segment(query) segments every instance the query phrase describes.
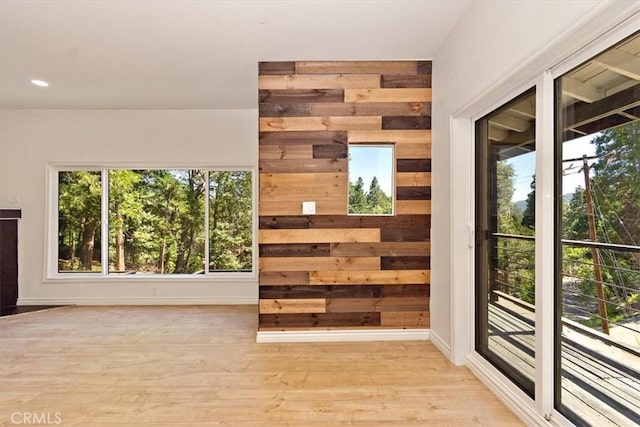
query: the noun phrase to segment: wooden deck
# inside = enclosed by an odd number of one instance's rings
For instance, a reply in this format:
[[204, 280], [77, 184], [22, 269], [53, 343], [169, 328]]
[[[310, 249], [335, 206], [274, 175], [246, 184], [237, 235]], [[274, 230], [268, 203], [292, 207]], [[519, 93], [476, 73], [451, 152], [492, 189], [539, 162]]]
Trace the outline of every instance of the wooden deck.
[[[582, 419], [595, 426], [640, 426], [640, 358], [577, 332], [565, 328], [563, 332], [562, 355], [562, 399], [565, 412], [575, 419]], [[499, 303], [489, 305], [489, 321], [490, 329], [489, 348], [529, 378], [534, 379], [534, 348], [535, 342], [534, 325], [531, 314], [514, 312]]]
[[431, 343], [422, 341], [386, 342], [256, 344], [257, 308], [249, 306], [166, 307], [68, 307], [0, 318], [0, 426], [10, 426], [12, 414], [48, 414], [53, 422], [58, 414], [63, 426], [122, 426], [185, 427], [226, 425], [235, 427], [284, 426], [470, 426], [512, 427], [523, 424], [465, 368], [452, 365]]

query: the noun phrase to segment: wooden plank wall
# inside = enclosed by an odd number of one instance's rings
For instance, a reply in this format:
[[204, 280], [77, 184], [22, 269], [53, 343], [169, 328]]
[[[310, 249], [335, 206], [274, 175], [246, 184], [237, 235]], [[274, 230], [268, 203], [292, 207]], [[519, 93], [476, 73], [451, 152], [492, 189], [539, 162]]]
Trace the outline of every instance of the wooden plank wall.
[[[429, 328], [431, 173], [431, 61], [302, 61], [298, 62], [263, 62], [259, 64], [259, 282], [259, 330], [285, 330], [319, 328]], [[395, 143], [395, 216], [347, 216], [348, 184], [348, 145], [364, 143]], [[302, 201], [316, 201], [317, 215], [302, 215]]]

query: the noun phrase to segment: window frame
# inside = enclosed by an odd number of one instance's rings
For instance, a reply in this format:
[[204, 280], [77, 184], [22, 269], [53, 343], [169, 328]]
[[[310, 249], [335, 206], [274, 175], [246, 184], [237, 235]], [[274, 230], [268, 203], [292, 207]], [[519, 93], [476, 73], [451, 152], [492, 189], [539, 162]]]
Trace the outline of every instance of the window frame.
[[[347, 210], [346, 215], [353, 217], [357, 216], [374, 217], [392, 217], [396, 216], [396, 199], [397, 201], [396, 192], [397, 194], [396, 183], [397, 163], [396, 156], [396, 144], [393, 142], [381, 142], [379, 143], [370, 143], [348, 144], [348, 151], [347, 184]], [[349, 187], [351, 183], [350, 179], [351, 167], [350, 169], [351, 151], [352, 148], [375, 148], [378, 147], [389, 147], [391, 150], [391, 207], [391, 213], [387, 214], [383, 214], [353, 213], [349, 212]]]
[[[73, 163], [51, 162], [46, 164], [46, 190], [45, 225], [46, 241], [44, 257], [45, 265], [43, 282], [48, 283], [63, 281], [68, 282], [134, 281], [139, 282], [165, 280], [177, 280], [216, 282], [230, 282], [256, 279], [258, 274], [257, 217], [257, 171], [255, 166], [246, 165], [228, 166], [219, 166], [208, 164], [155, 164], [137, 163], [133, 164], [111, 163]], [[92, 171], [101, 173], [102, 196], [101, 205], [101, 224], [100, 231], [103, 236], [108, 236], [109, 197], [109, 187], [108, 172], [113, 169], [144, 170], [162, 169], [201, 170], [206, 172], [206, 186], [209, 181], [209, 171], [246, 171], [251, 173], [251, 178], [252, 262], [251, 272], [221, 271], [210, 272], [206, 267], [203, 274], [110, 274], [108, 254], [109, 239], [101, 239], [101, 252], [102, 272], [58, 272], [58, 226], [59, 192], [58, 181], [60, 172], [69, 171]], [[209, 260], [208, 228], [209, 224], [209, 197], [206, 191], [205, 204], [205, 213], [202, 219], [205, 227], [205, 262]]]
[[[449, 148], [451, 159], [448, 177], [451, 181], [450, 207], [452, 216], [452, 226], [449, 238], [452, 261], [449, 271], [451, 282], [451, 346], [446, 348], [437, 339], [433, 342], [446, 353], [454, 363], [465, 365], [528, 424], [539, 424], [544, 419], [560, 426], [569, 426], [574, 424], [554, 407], [555, 335], [555, 287], [538, 286], [538, 280], [542, 283], [554, 283], [555, 273], [556, 206], [554, 199], [556, 192], [555, 103], [554, 84], [555, 79], [594, 56], [600, 54], [636, 32], [637, 28], [629, 17], [612, 28], [601, 27], [598, 34], [581, 46], [562, 45], [565, 54], [554, 52], [552, 59], [546, 60], [551, 50], [543, 50], [535, 61], [528, 62], [498, 82], [473, 102], [453, 112], [449, 119], [451, 135]], [[536, 398], [532, 400], [475, 350], [474, 292], [472, 288], [475, 256], [472, 246], [475, 238], [474, 223], [475, 203], [471, 200], [475, 183], [474, 152], [475, 133], [474, 122], [527, 88], [535, 85], [537, 94], [536, 149], [536, 305], [538, 309], [536, 315]], [[640, 9], [635, 9], [635, 17], [640, 13]]]

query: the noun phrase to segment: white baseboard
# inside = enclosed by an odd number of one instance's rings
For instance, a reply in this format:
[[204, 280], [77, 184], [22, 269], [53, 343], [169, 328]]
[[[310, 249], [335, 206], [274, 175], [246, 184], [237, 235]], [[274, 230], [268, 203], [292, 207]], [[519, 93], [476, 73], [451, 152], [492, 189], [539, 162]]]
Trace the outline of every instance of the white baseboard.
[[447, 359], [451, 361], [451, 352], [450, 345], [444, 341], [441, 337], [432, 331], [430, 333], [430, 340], [435, 346]]
[[466, 365], [476, 377], [528, 426], [548, 427], [553, 425], [537, 413], [533, 400], [521, 390], [507, 379], [485, 360], [474, 352], [468, 356]]
[[257, 343], [309, 342], [335, 342], [358, 341], [389, 341], [412, 340], [429, 340], [430, 334], [430, 329], [382, 329], [378, 330], [316, 330], [294, 331], [258, 331], [256, 339]]
[[45, 306], [50, 305], [258, 305], [258, 298], [196, 298], [190, 297], [186, 298], [166, 297], [108, 297], [106, 298], [19, 298], [17, 305], [20, 306], [41, 305]]

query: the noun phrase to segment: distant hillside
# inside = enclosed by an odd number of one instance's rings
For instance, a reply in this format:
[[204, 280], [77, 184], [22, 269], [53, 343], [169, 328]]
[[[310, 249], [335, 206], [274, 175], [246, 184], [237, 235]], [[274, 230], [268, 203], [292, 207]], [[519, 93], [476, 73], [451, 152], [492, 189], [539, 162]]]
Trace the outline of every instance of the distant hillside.
[[[527, 201], [525, 200], [522, 200], [514, 202], [514, 204], [517, 210], [522, 213], [525, 211], [527, 205]], [[572, 199], [573, 193], [568, 193], [563, 195], [563, 198], [565, 203], [569, 203]]]

